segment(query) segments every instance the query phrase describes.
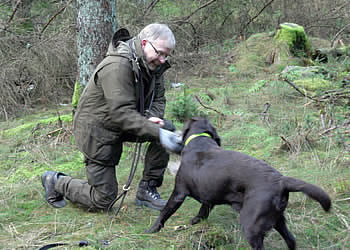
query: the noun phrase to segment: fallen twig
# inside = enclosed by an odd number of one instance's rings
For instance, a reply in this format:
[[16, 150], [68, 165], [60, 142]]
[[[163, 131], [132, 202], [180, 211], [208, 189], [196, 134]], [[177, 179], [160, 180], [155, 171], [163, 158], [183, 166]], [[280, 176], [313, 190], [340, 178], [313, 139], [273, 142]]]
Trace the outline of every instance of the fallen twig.
[[54, 134], [63, 130], [62, 126], [61, 128], [56, 129], [48, 133], [47, 136], [50, 137]]
[[290, 81], [286, 78], [283, 79], [283, 80], [293, 87], [298, 92], [305, 97], [306, 97], [310, 99], [316, 101], [320, 101], [312, 97], [307, 95], [297, 87], [294, 83]]
[[338, 126], [335, 126], [331, 127], [325, 130], [321, 133], [318, 135], [323, 135], [329, 132], [338, 128], [340, 128]]
[[319, 98], [325, 99], [335, 96], [339, 98], [350, 98], [350, 91], [338, 91], [340, 92], [327, 93], [324, 95]]
[[285, 142], [287, 147], [288, 147], [289, 151], [292, 151], [293, 148], [290, 142], [286, 139], [285, 138], [284, 136], [280, 135], [280, 138]]
[[346, 201], [350, 200], [350, 198], [343, 198], [345, 199], [334, 200], [337, 202], [342, 201]]

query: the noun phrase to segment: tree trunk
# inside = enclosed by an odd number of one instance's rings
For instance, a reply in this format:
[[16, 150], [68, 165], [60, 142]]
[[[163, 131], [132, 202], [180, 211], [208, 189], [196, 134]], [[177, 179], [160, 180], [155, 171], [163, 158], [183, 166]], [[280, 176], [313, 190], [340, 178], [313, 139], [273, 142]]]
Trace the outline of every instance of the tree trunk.
[[78, 60], [78, 71], [79, 77], [77, 77], [82, 87], [86, 86], [91, 75], [97, 65], [104, 57], [107, 51], [109, 43], [117, 27], [116, 20], [116, 0], [102, 0], [98, 1], [94, 0], [77, 0], [78, 6], [77, 28], [78, 34], [77, 38]]
[[117, 29], [116, 18], [116, 0], [102, 0], [98, 1], [94, 0], [77, 0], [78, 15], [77, 18], [77, 30], [78, 34], [77, 36], [78, 64], [77, 80], [76, 81], [72, 101], [73, 113], [74, 113], [83, 89], [87, 84], [91, 75], [96, 67], [102, 60], [106, 54], [110, 42], [114, 33]]

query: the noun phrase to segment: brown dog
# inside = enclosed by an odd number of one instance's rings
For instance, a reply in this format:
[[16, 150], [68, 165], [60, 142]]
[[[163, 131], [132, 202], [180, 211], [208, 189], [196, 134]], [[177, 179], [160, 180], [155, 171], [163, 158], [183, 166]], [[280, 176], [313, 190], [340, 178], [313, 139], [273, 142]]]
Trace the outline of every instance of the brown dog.
[[191, 224], [195, 224], [208, 217], [211, 209], [216, 205], [227, 204], [240, 213], [240, 222], [245, 236], [253, 249], [264, 249], [263, 239], [266, 232], [274, 228], [281, 234], [290, 249], [295, 249], [295, 240], [286, 225], [283, 213], [288, 203], [289, 192], [302, 192], [320, 203], [324, 210], [328, 211], [331, 206], [331, 201], [327, 193], [320, 188], [316, 186], [294, 178], [283, 176], [276, 170], [263, 161], [238, 152], [225, 150], [220, 147], [220, 139], [215, 129], [205, 118], [195, 118], [185, 123], [183, 138], [184, 145], [180, 167], [176, 176], [175, 187], [166, 205], [153, 225], [147, 232], [158, 232], [163, 226], [166, 221], [181, 205], [187, 195], [202, 203], [198, 215], [191, 220]]

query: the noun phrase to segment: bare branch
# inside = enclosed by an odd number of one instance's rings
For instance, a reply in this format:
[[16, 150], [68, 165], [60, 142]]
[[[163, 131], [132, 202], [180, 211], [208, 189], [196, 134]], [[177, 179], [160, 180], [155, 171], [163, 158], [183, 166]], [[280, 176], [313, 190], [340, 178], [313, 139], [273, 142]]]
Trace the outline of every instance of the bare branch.
[[318, 16], [318, 15], [312, 18], [312, 21], [304, 25], [304, 28], [307, 29], [310, 27], [310, 24], [319, 22], [320, 21], [324, 21], [329, 20], [324, 17], [331, 16], [333, 18], [335, 14], [336, 13], [341, 10], [345, 8], [346, 7], [350, 4], [350, 2], [345, 2], [343, 5], [334, 7], [334, 8], [330, 10], [326, 13], [322, 13], [322, 15]]
[[231, 10], [224, 18], [224, 19], [221, 24], [220, 27], [224, 26], [224, 25], [228, 19], [233, 13], [235, 10], [236, 9]]
[[313, 98], [313, 97], [307, 95], [300, 90], [294, 83], [290, 81], [286, 78], [283, 79], [283, 80], [293, 87], [298, 92], [305, 97], [306, 97], [312, 100], [317, 101], [319, 100]]
[[160, 0], [153, 0], [150, 4], [146, 9], [144, 12], [143, 16], [144, 16], [148, 15], [151, 11], [152, 13], [153, 8], [157, 5]]
[[53, 20], [61, 13], [71, 4], [73, 0], [70, 0], [69, 2], [54, 14], [49, 20], [40, 32], [40, 34], [42, 34]]
[[270, 0], [254, 17], [250, 19], [248, 23], [242, 28], [239, 34], [242, 35], [244, 31], [249, 25], [251, 23], [263, 12], [266, 8], [274, 2], [274, 0]]
[[173, 22], [178, 23], [184, 22], [191, 18], [192, 16], [200, 10], [210, 5], [215, 2], [217, 1], [215, 0], [210, 0], [209, 2], [205, 3], [199, 7], [198, 8], [188, 15], [178, 20], [173, 20]]
[[343, 27], [343, 28], [338, 31], [334, 37], [331, 42], [331, 46], [333, 49], [334, 45], [334, 44], [338, 36], [343, 32], [344, 32], [345, 29], [349, 26], [350, 26], [350, 23], [348, 23], [348, 24]]
[[4, 30], [6, 30], [10, 23], [13, 19], [18, 9], [19, 4], [20, 6], [21, 0], [18, 0], [15, 5], [14, 9], [5, 26]]
[[204, 104], [203, 103], [200, 98], [196, 95], [195, 96], [196, 100], [205, 108], [213, 111], [219, 114], [224, 117], [225, 115], [221, 112], [211, 107], [207, 106]]

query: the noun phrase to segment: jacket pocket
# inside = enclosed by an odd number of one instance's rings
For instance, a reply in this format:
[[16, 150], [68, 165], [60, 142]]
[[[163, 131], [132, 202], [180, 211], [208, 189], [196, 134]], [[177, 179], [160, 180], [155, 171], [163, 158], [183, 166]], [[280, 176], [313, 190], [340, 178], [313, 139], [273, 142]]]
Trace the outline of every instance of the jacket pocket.
[[107, 165], [118, 165], [119, 161], [122, 151], [122, 144], [120, 140], [120, 133], [104, 129], [103, 127], [95, 126], [91, 126], [85, 133], [81, 133], [81, 135], [85, 134], [80, 141], [81, 142], [79, 146], [80, 150], [84, 153], [87, 158], [100, 164]]
[[111, 131], [99, 126], [92, 126], [90, 132], [91, 130], [91, 136], [95, 138], [98, 141], [103, 144], [109, 145], [110, 144], [114, 144], [118, 141], [120, 136], [120, 132]]

